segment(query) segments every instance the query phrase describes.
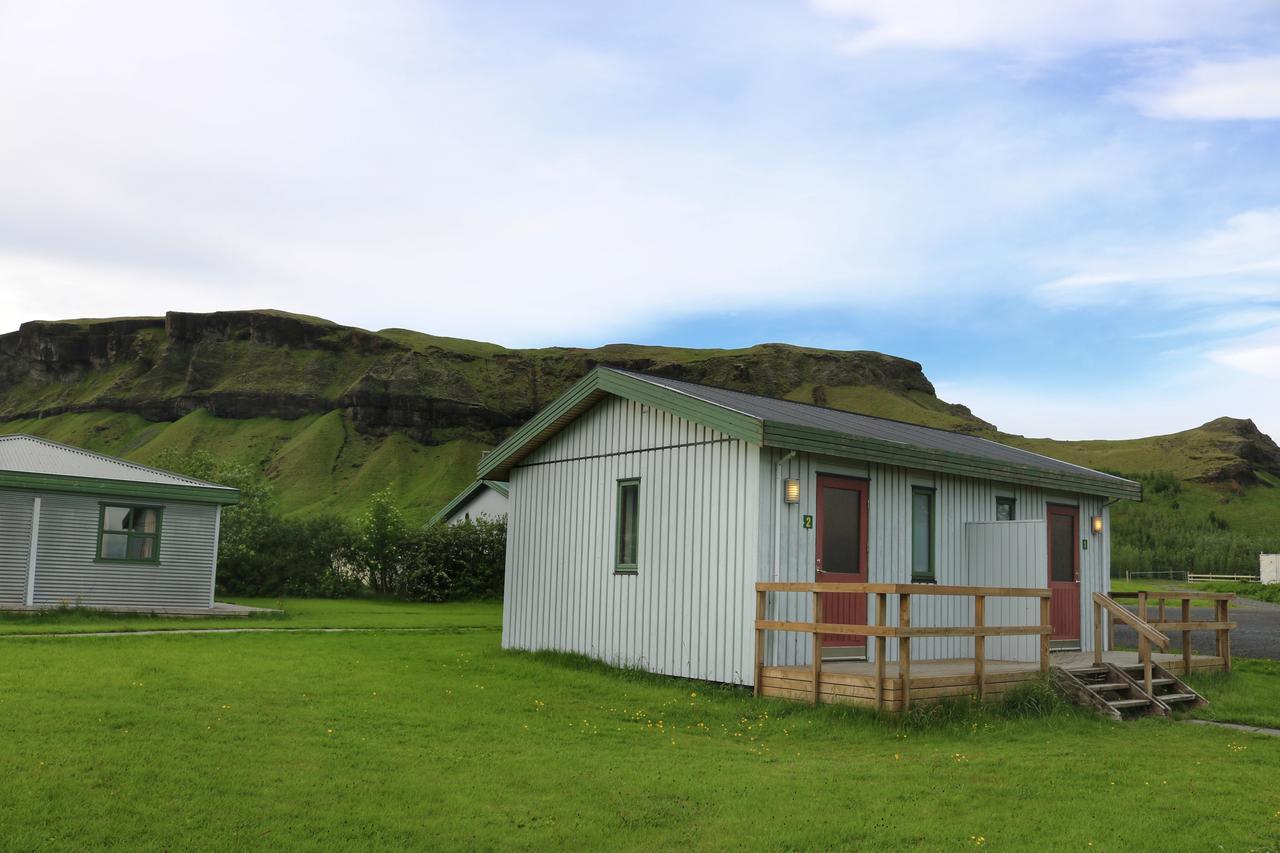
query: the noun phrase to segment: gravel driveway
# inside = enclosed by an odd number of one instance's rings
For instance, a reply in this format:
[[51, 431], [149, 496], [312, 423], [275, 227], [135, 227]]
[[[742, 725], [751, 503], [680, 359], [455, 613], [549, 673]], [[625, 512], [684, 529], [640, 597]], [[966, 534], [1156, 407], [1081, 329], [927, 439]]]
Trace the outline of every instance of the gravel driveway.
[[[1238, 598], [1230, 609], [1230, 620], [1238, 623], [1238, 627], [1231, 632], [1231, 649], [1233, 657], [1261, 658], [1280, 660], [1280, 604]], [[1192, 647], [1194, 652], [1211, 655], [1216, 653], [1216, 631], [1197, 631], [1192, 633]], [[1126, 625], [1118, 624], [1116, 628], [1116, 646], [1128, 648], [1137, 648], [1136, 633]], [[1196, 620], [1212, 620], [1214, 616], [1213, 608], [1193, 607], [1192, 618]], [[1171, 642], [1166, 652], [1181, 651], [1181, 631], [1169, 632]], [[1174, 619], [1180, 615], [1180, 604], [1166, 609], [1166, 619]], [[1148, 604], [1148, 617], [1155, 618], [1155, 604]]]

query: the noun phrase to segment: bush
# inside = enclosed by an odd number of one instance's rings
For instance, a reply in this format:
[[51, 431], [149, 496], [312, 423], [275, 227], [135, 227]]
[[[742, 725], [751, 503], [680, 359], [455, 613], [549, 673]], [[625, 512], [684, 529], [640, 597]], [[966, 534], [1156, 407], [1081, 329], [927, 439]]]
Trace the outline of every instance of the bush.
[[417, 601], [434, 601], [501, 598], [503, 590], [505, 563], [506, 521], [479, 519], [455, 525], [436, 525], [411, 535], [403, 546], [404, 563], [399, 591], [404, 597]]

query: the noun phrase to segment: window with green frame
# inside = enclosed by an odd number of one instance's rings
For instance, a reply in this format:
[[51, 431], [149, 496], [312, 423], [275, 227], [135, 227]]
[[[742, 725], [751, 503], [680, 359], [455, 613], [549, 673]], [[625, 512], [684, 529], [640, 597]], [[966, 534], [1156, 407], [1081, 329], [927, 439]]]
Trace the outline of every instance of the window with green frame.
[[936, 581], [935, 568], [934, 517], [935, 489], [922, 487], [912, 487], [911, 544], [912, 580], [931, 582]]
[[638, 546], [639, 496], [640, 483], [639, 479], [618, 480], [615, 567], [616, 572], [632, 573], [638, 571]]
[[118, 562], [155, 562], [159, 560], [160, 535], [162, 510], [158, 507], [111, 504], [100, 504], [99, 538], [97, 557], [101, 561]]

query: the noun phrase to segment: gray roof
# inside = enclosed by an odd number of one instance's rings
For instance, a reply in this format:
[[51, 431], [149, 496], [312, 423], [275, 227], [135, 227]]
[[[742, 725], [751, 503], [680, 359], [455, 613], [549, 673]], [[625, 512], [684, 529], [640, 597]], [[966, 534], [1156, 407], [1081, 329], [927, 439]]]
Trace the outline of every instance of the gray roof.
[[0, 436], [0, 472], [10, 472], [48, 476], [88, 478], [102, 480], [229, 490], [227, 487], [141, 465], [30, 435], [19, 434]]
[[980, 437], [898, 421], [693, 383], [614, 368], [604, 368], [763, 421], [827, 430], [859, 438], [868, 438], [932, 450], [987, 459], [996, 462], [1030, 467], [1053, 472], [1099, 478], [1126, 485], [1130, 482], [1122, 478]]

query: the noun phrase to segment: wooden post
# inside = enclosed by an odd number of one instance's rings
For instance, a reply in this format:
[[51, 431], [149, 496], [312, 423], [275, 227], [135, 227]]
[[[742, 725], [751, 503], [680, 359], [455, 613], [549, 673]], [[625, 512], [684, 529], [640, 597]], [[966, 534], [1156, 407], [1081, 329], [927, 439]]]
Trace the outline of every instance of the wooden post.
[[1105, 616], [1107, 622], [1108, 638], [1107, 650], [1114, 650], [1116, 646], [1115, 630], [1116, 624], [1114, 616], [1110, 611], [1106, 611]]
[[758, 590], [756, 594], [756, 611], [757, 627], [755, 633], [755, 673], [754, 694], [757, 698], [762, 695], [762, 677], [764, 661], [765, 645], [764, 631], [758, 627], [760, 622], [766, 618], [766, 591]]
[[1139, 634], [1139, 652], [1141, 660], [1143, 664], [1144, 676], [1144, 689], [1149, 696], [1152, 694], [1152, 676], [1151, 645], [1150, 641], [1145, 635]]
[[1102, 635], [1102, 630], [1103, 608], [1096, 600], [1093, 605], [1094, 611], [1094, 666], [1101, 666], [1103, 662]]
[[[976, 687], [976, 694], [979, 700], [983, 699], [984, 694], [985, 662], [985, 636], [979, 634], [974, 636], [974, 667]], [[977, 594], [974, 598], [975, 613], [974, 618], [975, 628], [985, 628], [985, 596]]]
[[[1040, 634], [1040, 668], [1042, 674], [1047, 674], [1049, 669], [1050, 633], [1046, 632]], [[1040, 622], [1042, 629], [1051, 629], [1051, 599], [1043, 596], [1040, 600]]]
[[[900, 690], [902, 695], [901, 704], [901, 710], [905, 712], [909, 709], [910, 703], [910, 636], [899, 636], [899, 666], [901, 686]], [[908, 629], [910, 625], [910, 594], [902, 592], [899, 596], [899, 629]]]
[[[1224, 670], [1230, 672], [1232, 668], [1229, 628], [1218, 629], [1218, 654], [1223, 660]], [[1218, 600], [1215, 612], [1218, 622], [1226, 623], [1229, 619], [1229, 600]]]
[[[813, 684], [812, 689], [812, 703], [816, 706], [819, 700], [819, 694], [822, 654], [821, 649], [822, 645], [821, 634], [815, 629], [812, 635], [812, 652], [813, 656], [812, 669]], [[822, 622], [822, 593], [813, 592], [813, 614], [815, 624]]]
[[[887, 638], [882, 635], [876, 638], [876, 674], [875, 697], [877, 710], [883, 710], [884, 701], [883, 697], [887, 650]], [[887, 593], [876, 593], [876, 625], [883, 628], [887, 623]]]
[[1165, 607], [1166, 605], [1166, 599], [1162, 597], [1158, 599], [1158, 619], [1162, 624], [1166, 619]]
[[[1144, 636], [1139, 634], [1139, 653], [1144, 669], [1144, 688], [1147, 694], [1151, 695], [1152, 689], [1151, 648], [1150, 641]], [[1145, 622], [1147, 618], [1147, 591], [1138, 591], [1138, 617]]]
[[[1182, 633], [1182, 652], [1184, 667], [1184, 676], [1190, 675], [1192, 668], [1192, 639], [1190, 630], [1184, 630]], [[1181, 614], [1181, 620], [1185, 623], [1191, 622], [1191, 599], [1189, 595], [1182, 599]]]

